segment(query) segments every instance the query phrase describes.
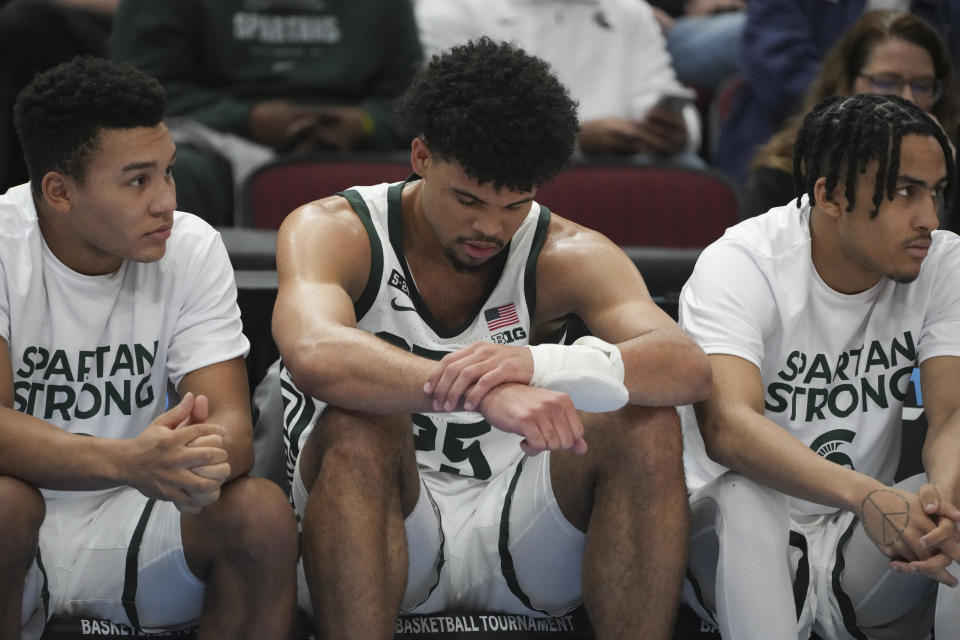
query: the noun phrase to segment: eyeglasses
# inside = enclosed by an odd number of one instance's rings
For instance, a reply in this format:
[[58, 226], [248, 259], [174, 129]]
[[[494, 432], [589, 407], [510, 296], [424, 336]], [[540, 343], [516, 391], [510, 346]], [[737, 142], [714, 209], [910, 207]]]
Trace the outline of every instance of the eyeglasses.
[[896, 74], [887, 73], [874, 75], [859, 72], [858, 76], [867, 79], [872, 85], [876, 93], [902, 95], [904, 87], [908, 84], [915, 99], [928, 102], [934, 102], [940, 97], [942, 90], [942, 84], [938, 79], [931, 77], [924, 77], [908, 80]]

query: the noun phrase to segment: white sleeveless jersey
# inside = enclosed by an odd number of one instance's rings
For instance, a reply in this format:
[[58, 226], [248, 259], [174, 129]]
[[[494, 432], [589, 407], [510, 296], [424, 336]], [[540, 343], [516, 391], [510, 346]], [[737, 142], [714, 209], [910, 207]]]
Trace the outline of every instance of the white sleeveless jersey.
[[[365, 226], [371, 245], [371, 269], [367, 284], [355, 306], [358, 327], [394, 345], [435, 360], [480, 340], [520, 346], [528, 344], [531, 319], [534, 311], [536, 262], [544, 241], [550, 218], [549, 210], [535, 203], [508, 245], [495, 260], [502, 262], [502, 271], [478, 305], [474, 314], [463, 326], [451, 328], [441, 326], [426, 307], [416, 287], [403, 254], [400, 195], [404, 183], [353, 188], [343, 193]], [[519, 436], [500, 431], [490, 425], [479, 413], [462, 411], [449, 413], [424, 413], [411, 415], [418, 461], [420, 468], [483, 479], [496, 476], [522, 455]], [[296, 457], [326, 404], [303, 395], [293, 384], [285, 368], [281, 368], [281, 384], [288, 451], [288, 472], [292, 475]]]

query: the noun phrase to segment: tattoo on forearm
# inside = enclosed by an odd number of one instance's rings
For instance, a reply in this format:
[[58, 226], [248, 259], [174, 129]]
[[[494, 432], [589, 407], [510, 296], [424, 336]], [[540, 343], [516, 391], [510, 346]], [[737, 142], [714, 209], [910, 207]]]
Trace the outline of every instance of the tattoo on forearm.
[[910, 513], [909, 504], [906, 498], [894, 491], [886, 489], [871, 491], [864, 499], [860, 507], [860, 518], [866, 532], [877, 545], [886, 548], [892, 547], [903, 537], [910, 522]]

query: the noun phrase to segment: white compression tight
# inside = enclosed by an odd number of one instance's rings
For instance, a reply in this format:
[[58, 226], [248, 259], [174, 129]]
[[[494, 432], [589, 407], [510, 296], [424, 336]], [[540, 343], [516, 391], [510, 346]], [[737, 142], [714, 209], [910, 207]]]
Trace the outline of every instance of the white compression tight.
[[[935, 633], [937, 640], [957, 640], [960, 636], [960, 586], [951, 589], [942, 585], [938, 588], [936, 610]], [[947, 569], [956, 578], [960, 578], [957, 562]]]
[[[773, 638], [807, 638], [813, 621], [806, 618], [799, 623], [793, 587], [800, 550], [789, 545], [791, 524], [788, 500], [786, 496], [730, 471], [691, 496], [692, 538], [690, 557], [690, 577], [685, 592], [687, 602], [702, 616], [712, 617], [705, 610], [714, 612], [722, 637], [740, 640], [766, 640]], [[887, 560], [857, 524], [844, 549], [845, 566], [857, 569], [844, 571], [841, 580], [842, 589], [853, 605], [860, 628], [872, 639], [902, 638], [904, 628], [919, 629], [929, 620], [929, 598], [933, 583], [920, 576], [894, 573], [887, 569]], [[937, 621], [937, 638], [960, 639], [960, 589], [940, 588], [941, 614]], [[914, 493], [925, 480], [924, 476], [916, 476], [896, 485]], [[694, 598], [694, 581], [699, 589], [698, 597]]]
[[[716, 620], [723, 638], [750, 640], [788, 639], [797, 635], [797, 622], [789, 557], [785, 551], [789, 537], [789, 506], [786, 496], [758, 484], [738, 474], [727, 473], [692, 495], [691, 548], [689, 562], [690, 572], [702, 591], [702, 597], [707, 608], [716, 612]], [[687, 597], [687, 603], [703, 615], [701, 606]]]
[[[951, 589], [942, 585], [938, 589], [936, 609], [935, 634], [937, 640], [960, 640], [960, 586]], [[960, 579], [960, 566], [955, 562], [947, 569], [954, 577]]]

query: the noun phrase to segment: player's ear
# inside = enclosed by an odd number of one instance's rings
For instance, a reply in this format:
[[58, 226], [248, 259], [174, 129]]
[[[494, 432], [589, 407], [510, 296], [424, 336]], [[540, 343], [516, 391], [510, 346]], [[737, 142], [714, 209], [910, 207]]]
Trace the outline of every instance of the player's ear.
[[815, 206], [831, 217], [835, 218], [839, 218], [847, 200], [840, 195], [840, 189], [835, 186], [832, 192], [827, 190], [826, 183], [826, 177], [821, 176], [815, 183], [813, 191], [814, 195]]
[[425, 140], [422, 136], [416, 136], [411, 143], [411, 165], [414, 172], [423, 178], [432, 161], [432, 154]]
[[50, 171], [45, 174], [41, 180], [41, 192], [44, 199], [50, 207], [60, 212], [64, 213], [69, 211], [71, 206], [71, 187], [73, 183], [71, 180], [59, 172], [55, 171]]

